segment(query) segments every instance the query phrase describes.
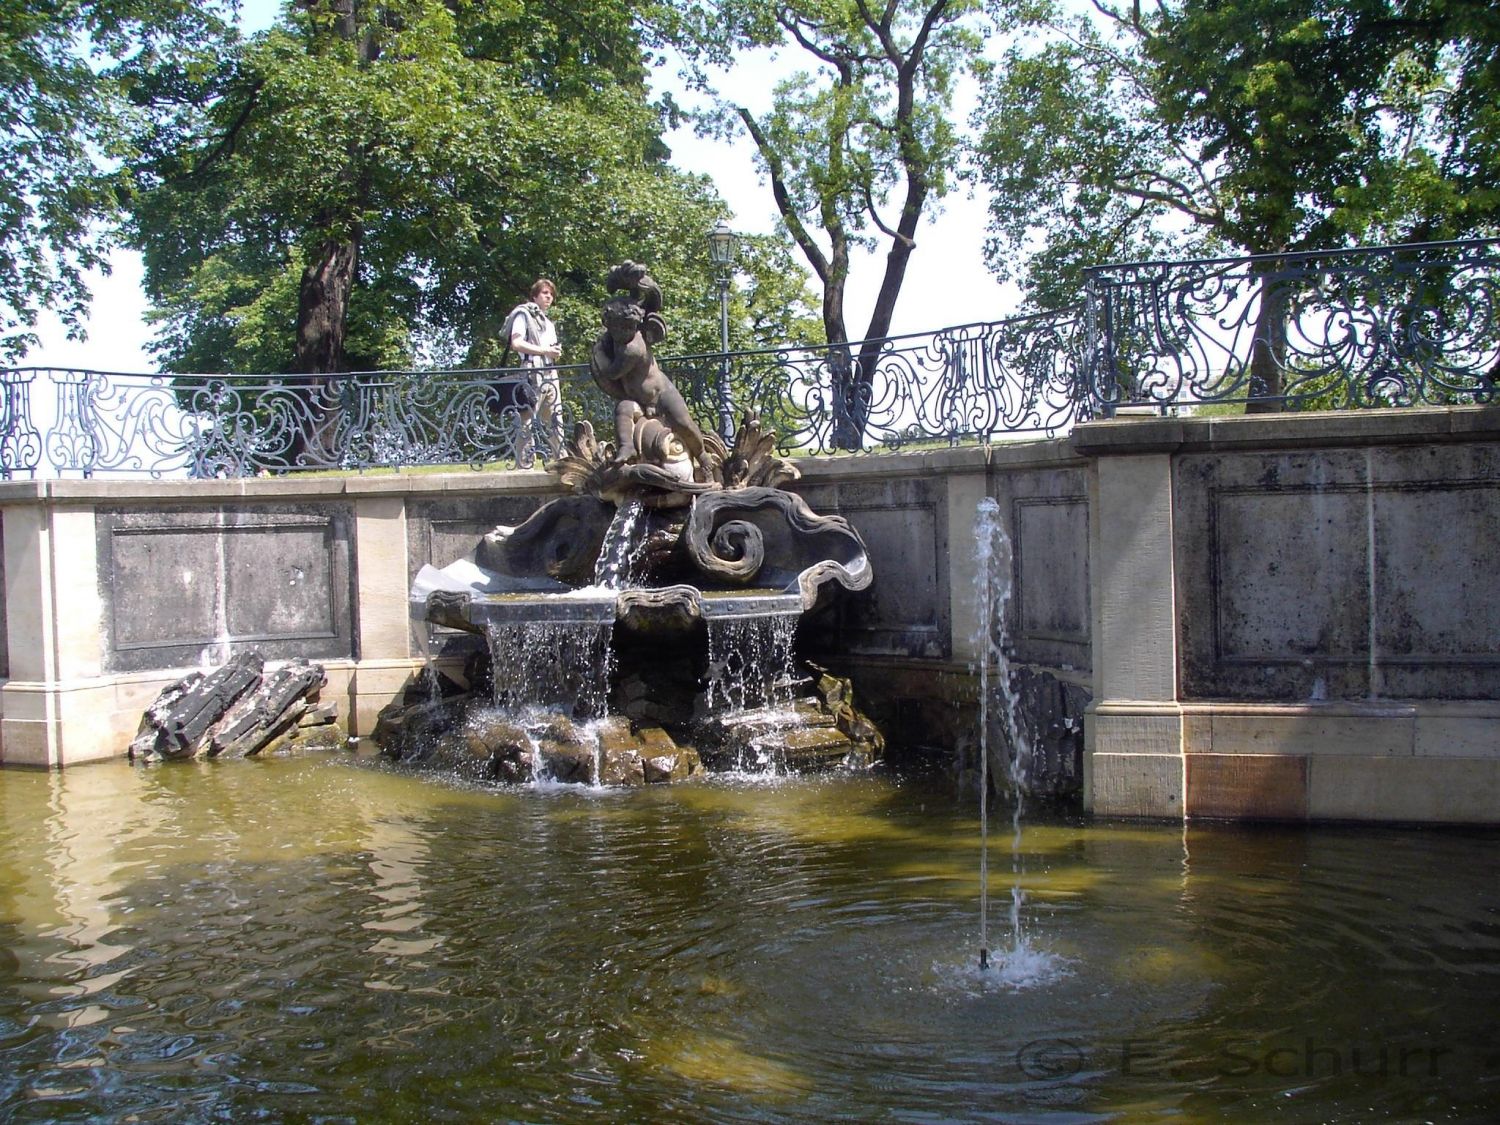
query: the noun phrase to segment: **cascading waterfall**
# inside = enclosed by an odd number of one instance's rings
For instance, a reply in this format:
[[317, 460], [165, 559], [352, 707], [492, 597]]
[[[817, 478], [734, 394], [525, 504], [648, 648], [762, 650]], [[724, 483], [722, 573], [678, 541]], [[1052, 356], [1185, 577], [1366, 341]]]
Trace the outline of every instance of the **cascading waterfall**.
[[1008, 779], [1013, 795], [1011, 858], [1013, 880], [1009, 913], [1012, 958], [1025, 949], [1021, 913], [1025, 895], [1021, 886], [1024, 864], [1021, 848], [1024, 800], [1028, 787], [1027, 771], [1031, 757], [1030, 746], [1020, 722], [1005, 645], [1007, 612], [1012, 593], [1013, 552], [995, 501], [987, 497], [979, 502], [976, 514], [976, 590], [978, 633], [975, 639], [979, 658], [980, 806], [981, 836], [980, 873], [980, 968], [989, 968], [988, 925], [988, 854], [989, 706], [992, 690], [998, 692], [1004, 704], [1000, 717], [1008, 740]]
[[492, 623], [486, 629], [493, 670], [493, 702], [501, 708], [517, 711], [536, 705], [564, 707], [577, 717], [599, 717], [606, 713], [614, 657], [612, 643], [613, 622], [524, 621], [512, 623]]
[[605, 536], [595, 567], [594, 585], [610, 589], [624, 589], [639, 585], [640, 575], [633, 573], [645, 551], [647, 526], [644, 506], [639, 499], [629, 499], [619, 506]]
[[707, 700], [709, 706], [739, 711], [788, 703], [791, 698], [790, 686], [795, 679], [795, 644], [797, 617], [790, 615], [770, 615], [758, 617], [735, 617], [710, 619], [708, 623], [708, 658], [709, 670]]

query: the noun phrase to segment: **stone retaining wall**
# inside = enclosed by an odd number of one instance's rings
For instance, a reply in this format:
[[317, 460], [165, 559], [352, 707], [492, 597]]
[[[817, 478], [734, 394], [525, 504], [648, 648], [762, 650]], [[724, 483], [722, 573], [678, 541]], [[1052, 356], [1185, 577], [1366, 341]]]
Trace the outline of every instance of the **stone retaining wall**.
[[1087, 731], [1086, 802], [1095, 813], [1133, 816], [1500, 823], [1500, 588], [1494, 581], [1500, 537], [1500, 409], [1470, 408], [1190, 420], [1130, 419], [1079, 426], [1072, 444], [1094, 463], [1094, 694]]
[[[1460, 408], [1230, 419], [1125, 419], [1079, 425], [1071, 439], [923, 452], [800, 460], [798, 490], [818, 512], [844, 514], [867, 541], [876, 583], [803, 626], [801, 650], [855, 679], [863, 703], [898, 744], [956, 750], [959, 767], [977, 765], [975, 512], [991, 496], [1014, 549], [1006, 637], [1038, 781], [1053, 794], [1081, 789], [1086, 806], [1100, 814], [1500, 822], [1500, 588], [1493, 580], [1500, 505], [1500, 410]], [[421, 564], [453, 562], [497, 523], [516, 523], [557, 492], [550, 474], [460, 473], [159, 482], [0, 482], [4, 626], [0, 638], [0, 764], [57, 767], [121, 753], [155, 692], [206, 656], [253, 647], [272, 660], [306, 657], [323, 663], [351, 734], [368, 734], [378, 713], [430, 656], [457, 663], [471, 639], [409, 620], [405, 591]], [[988, 733], [994, 768], [1002, 771], [1007, 738], [997, 725]]]

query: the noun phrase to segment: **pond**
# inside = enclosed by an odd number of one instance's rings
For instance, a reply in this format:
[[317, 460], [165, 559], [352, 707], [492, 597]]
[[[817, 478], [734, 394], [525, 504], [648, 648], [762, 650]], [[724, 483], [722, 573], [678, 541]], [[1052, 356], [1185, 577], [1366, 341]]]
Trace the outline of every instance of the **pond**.
[[[636, 791], [482, 789], [348, 755], [134, 768], [115, 762], [51, 774], [0, 770], [0, 1120], [15, 1121], [452, 1121], [607, 1122], [1489, 1120], [1500, 1105], [1500, 883], [1495, 876], [1497, 833], [1395, 829], [1151, 825], [1029, 814], [1016, 845], [1003, 809], [991, 814], [989, 935], [997, 963], [978, 971], [978, 813], [944, 777], [875, 772], [773, 780], [726, 776]], [[1022, 946], [1012, 949], [1011, 887], [1019, 887]]]

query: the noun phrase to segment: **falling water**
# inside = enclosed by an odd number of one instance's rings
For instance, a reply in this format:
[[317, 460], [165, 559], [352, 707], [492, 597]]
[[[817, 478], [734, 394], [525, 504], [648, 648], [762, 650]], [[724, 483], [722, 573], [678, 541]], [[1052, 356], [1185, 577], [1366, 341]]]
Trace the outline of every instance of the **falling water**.
[[618, 507], [605, 537], [595, 566], [594, 585], [611, 589], [625, 589], [639, 584], [639, 576], [634, 571], [644, 553], [647, 527], [644, 517], [645, 509], [639, 499], [630, 499]]
[[976, 514], [976, 599], [979, 611], [976, 644], [979, 660], [980, 802], [981, 838], [980, 873], [980, 966], [988, 967], [987, 921], [988, 907], [988, 837], [989, 703], [992, 689], [990, 668], [994, 668], [993, 685], [1005, 705], [1000, 716], [1008, 739], [1008, 779], [1013, 796], [1011, 859], [1013, 879], [1009, 916], [1012, 945], [1009, 957], [1016, 958], [1026, 950], [1020, 912], [1023, 904], [1021, 835], [1030, 748], [1020, 723], [1005, 644], [1007, 611], [1012, 592], [1013, 552], [995, 501], [987, 497], [980, 501]]
[[734, 711], [785, 704], [791, 700], [790, 686], [795, 678], [795, 638], [798, 618], [794, 615], [754, 616], [711, 618], [708, 623], [708, 705]]
[[501, 708], [518, 711], [529, 705], [550, 705], [564, 707], [577, 717], [597, 717], [605, 714], [614, 662], [612, 642], [613, 622], [574, 622], [528, 621], [489, 625], [487, 632], [493, 668], [494, 702]]

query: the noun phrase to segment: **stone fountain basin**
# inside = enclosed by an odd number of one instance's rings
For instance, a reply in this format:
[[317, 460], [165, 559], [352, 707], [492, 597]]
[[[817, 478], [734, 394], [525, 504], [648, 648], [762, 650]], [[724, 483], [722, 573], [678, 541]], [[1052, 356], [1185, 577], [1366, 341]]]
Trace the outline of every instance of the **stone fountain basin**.
[[544, 590], [494, 590], [494, 585], [512, 582], [508, 577], [486, 575], [495, 582], [479, 579], [485, 572], [471, 564], [461, 563], [441, 571], [425, 566], [413, 586], [411, 604], [413, 617], [484, 634], [489, 627], [538, 623], [561, 625], [612, 624], [629, 632], [647, 634], [687, 633], [713, 621], [800, 616], [806, 609], [803, 591], [767, 589], [703, 590], [688, 584], [619, 590], [596, 587]]

